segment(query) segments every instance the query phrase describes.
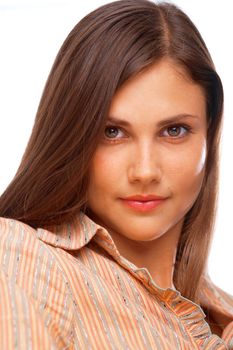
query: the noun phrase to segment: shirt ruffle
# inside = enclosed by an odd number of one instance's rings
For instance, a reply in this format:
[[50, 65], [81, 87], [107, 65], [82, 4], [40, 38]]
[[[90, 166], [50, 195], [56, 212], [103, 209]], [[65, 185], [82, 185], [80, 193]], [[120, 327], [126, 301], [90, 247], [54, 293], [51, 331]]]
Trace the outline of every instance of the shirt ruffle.
[[169, 304], [173, 311], [179, 318], [188, 332], [195, 341], [198, 346], [198, 348], [203, 349], [209, 348], [214, 349], [228, 349], [226, 344], [221, 338], [214, 334], [212, 334], [210, 328], [208, 324], [205, 320], [206, 315], [200, 306], [189, 300], [181, 296], [180, 292], [170, 290], [173, 292], [171, 298], [166, 300]]

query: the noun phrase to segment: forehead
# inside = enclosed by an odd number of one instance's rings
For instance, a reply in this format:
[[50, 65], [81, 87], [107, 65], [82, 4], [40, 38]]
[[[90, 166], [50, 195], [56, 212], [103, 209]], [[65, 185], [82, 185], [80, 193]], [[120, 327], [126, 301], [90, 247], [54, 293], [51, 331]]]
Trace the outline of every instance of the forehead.
[[183, 68], [167, 60], [163, 60], [154, 64], [127, 81], [122, 86], [113, 97], [110, 108], [110, 114], [119, 116], [130, 119], [139, 116], [145, 118], [152, 115], [158, 118], [168, 117], [172, 115], [185, 113], [205, 116], [206, 112], [206, 102], [204, 90], [200, 85], [194, 83]]

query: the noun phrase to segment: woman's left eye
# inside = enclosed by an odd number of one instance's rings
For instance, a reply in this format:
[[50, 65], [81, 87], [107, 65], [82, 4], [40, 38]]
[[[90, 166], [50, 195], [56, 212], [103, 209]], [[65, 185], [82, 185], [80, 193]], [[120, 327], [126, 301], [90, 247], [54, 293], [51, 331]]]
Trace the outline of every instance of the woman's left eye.
[[164, 136], [169, 137], [175, 138], [184, 137], [190, 130], [191, 129], [187, 126], [181, 125], [172, 125], [174, 126], [167, 127], [163, 133]]

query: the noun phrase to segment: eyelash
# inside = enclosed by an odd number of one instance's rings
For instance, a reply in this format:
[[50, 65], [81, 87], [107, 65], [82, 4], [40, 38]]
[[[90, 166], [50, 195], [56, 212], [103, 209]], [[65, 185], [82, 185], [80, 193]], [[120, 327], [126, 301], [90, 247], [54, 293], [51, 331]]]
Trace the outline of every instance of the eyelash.
[[[162, 132], [175, 127], [176, 128], [181, 128], [185, 129], [185, 133], [187, 133], [183, 136], [174, 136], [174, 137], [167, 135], [169, 136], [164, 136], [170, 138], [173, 140], [178, 140], [183, 138], [189, 134], [192, 133], [192, 128], [190, 125], [184, 124], [173, 124], [169, 126], [168, 126], [162, 130]], [[108, 138], [105, 134], [104, 136], [105, 140], [110, 143], [115, 143], [120, 142], [122, 138]], [[106, 125], [105, 131], [108, 129], [116, 129], [121, 131], [124, 133], [125, 133], [123, 129], [115, 125], [108, 125], [107, 127]]]

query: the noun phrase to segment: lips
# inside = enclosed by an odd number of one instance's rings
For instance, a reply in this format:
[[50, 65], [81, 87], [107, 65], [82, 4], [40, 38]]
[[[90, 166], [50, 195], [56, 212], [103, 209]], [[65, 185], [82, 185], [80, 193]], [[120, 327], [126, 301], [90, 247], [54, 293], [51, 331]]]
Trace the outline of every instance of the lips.
[[149, 195], [137, 195], [129, 196], [122, 199], [126, 200], [139, 201], [143, 202], [150, 201], [162, 200], [166, 198], [161, 196], [151, 194]]
[[166, 198], [161, 196], [153, 195], [133, 195], [135, 196], [131, 196], [124, 198], [122, 198], [122, 203], [129, 208], [133, 209], [137, 211], [144, 212], [150, 211], [154, 209], [162, 203]]

